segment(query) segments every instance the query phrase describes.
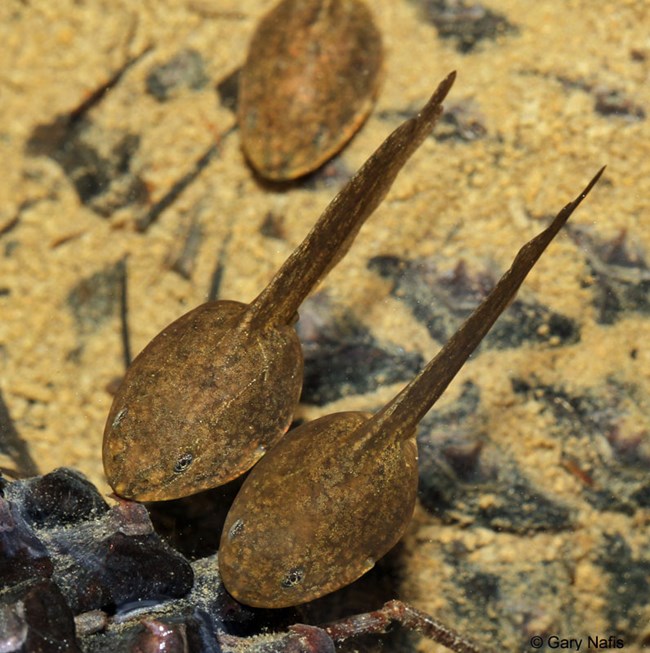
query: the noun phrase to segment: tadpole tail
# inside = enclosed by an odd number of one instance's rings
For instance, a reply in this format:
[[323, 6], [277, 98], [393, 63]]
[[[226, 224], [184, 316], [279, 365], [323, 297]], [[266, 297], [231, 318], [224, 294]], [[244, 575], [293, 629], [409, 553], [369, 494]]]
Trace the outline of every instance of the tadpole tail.
[[475, 349], [513, 298], [528, 274], [552, 240], [597, 182], [605, 170], [603, 166], [575, 200], [565, 206], [547, 228], [520, 249], [512, 264], [485, 299], [466, 320], [429, 364], [388, 404], [370, 420], [372, 432], [371, 437], [397, 438], [410, 436], [419, 422], [442, 394]]
[[429, 134], [442, 112], [442, 103], [454, 83], [456, 72], [451, 72], [440, 84], [430, 99], [417, 116], [405, 122], [394, 131], [387, 138], [330, 203], [305, 239], [290, 256], [265, 289], [250, 305], [248, 314], [249, 324], [255, 325], [291, 323], [300, 305], [315, 286], [346, 253], [362, 225], [382, 201], [401, 168]]

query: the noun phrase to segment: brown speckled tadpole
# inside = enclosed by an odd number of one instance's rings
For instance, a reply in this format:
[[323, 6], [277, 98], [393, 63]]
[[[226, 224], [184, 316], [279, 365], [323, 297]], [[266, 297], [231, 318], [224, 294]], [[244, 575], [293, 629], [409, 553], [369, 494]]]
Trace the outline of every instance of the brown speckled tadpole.
[[361, 0], [282, 0], [260, 21], [251, 40], [246, 61], [239, 78], [238, 119], [243, 149], [249, 161], [259, 174], [267, 179], [282, 181], [295, 178], [314, 170], [339, 151], [359, 128], [369, 114], [378, 91], [382, 61], [381, 35], [366, 4]]
[[232, 301], [208, 302], [185, 314], [157, 335], [130, 366], [113, 402], [104, 432], [103, 459], [106, 477], [118, 496], [143, 501], [173, 500], [224, 484], [250, 469], [287, 431], [301, 391], [303, 368], [302, 352], [294, 327], [298, 308], [310, 291], [344, 255], [364, 222], [382, 201], [400, 169], [429, 133], [442, 111], [441, 104], [456, 78], [453, 72], [440, 85], [420, 113], [396, 129], [335, 197], [302, 243], [298, 246], [258, 297], [250, 305]]
[[219, 550], [220, 571], [226, 588], [238, 601], [255, 607], [280, 608], [313, 600], [348, 584], [367, 572], [402, 536], [413, 514], [418, 483], [416, 428], [515, 295], [522, 282], [564, 223], [601, 177], [601, 169], [581, 194], [558, 214], [549, 227], [524, 246], [500, 281], [423, 371], [374, 416], [359, 412], [345, 412], [326, 416], [292, 430], [253, 469], [237, 495], [226, 520]]

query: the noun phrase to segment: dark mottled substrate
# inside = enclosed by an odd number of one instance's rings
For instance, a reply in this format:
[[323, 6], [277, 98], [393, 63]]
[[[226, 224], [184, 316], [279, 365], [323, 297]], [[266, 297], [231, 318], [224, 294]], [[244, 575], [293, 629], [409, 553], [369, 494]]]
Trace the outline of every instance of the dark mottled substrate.
[[482, 41], [494, 41], [502, 34], [517, 32], [517, 28], [507, 20], [506, 16], [490, 9], [479, 3], [465, 2], [461, 0], [413, 0], [416, 4], [420, 5], [422, 13], [426, 20], [435, 26], [440, 38], [453, 40], [458, 51], [462, 53], [469, 53]]
[[629, 122], [642, 121], [646, 119], [647, 110], [623, 89], [600, 82], [596, 83], [583, 78], [570, 75], [541, 73], [537, 71], [527, 71], [523, 74], [541, 75], [543, 77], [550, 77], [558, 81], [568, 90], [580, 90], [590, 95], [594, 101], [594, 111], [605, 118], [622, 120]]
[[553, 414], [555, 425], [547, 435], [560, 439], [562, 447], [562, 465], [581, 480], [583, 498], [600, 512], [619, 512], [630, 516], [650, 505], [650, 455], [647, 444], [647, 434], [644, 430], [632, 431], [625, 421], [626, 410], [633, 406], [642, 412], [647, 412], [647, 401], [636, 387], [611, 381], [601, 389], [582, 395], [572, 395], [563, 389], [545, 385], [533, 380], [514, 379], [512, 383], [515, 393], [540, 404]]
[[24, 475], [34, 475], [38, 473], [38, 468], [30, 453], [28, 445], [23, 441], [14, 424], [1, 391], [0, 392], [0, 453], [8, 457], [15, 465], [15, 469], [21, 470]]
[[[485, 118], [478, 103], [473, 99], [461, 99], [456, 101], [451, 100], [445, 104], [445, 111], [439, 120], [435, 133], [429, 136], [439, 142], [452, 141], [461, 143], [471, 142], [488, 137], [488, 131]], [[394, 123], [412, 118], [418, 111], [417, 106], [412, 106], [407, 109], [397, 110], [383, 110], [375, 112], [376, 117], [389, 123]]]
[[613, 324], [623, 317], [627, 312], [650, 313], [650, 271], [643, 253], [628, 237], [626, 232], [622, 232], [612, 239], [608, 240], [599, 239], [590, 229], [571, 226], [568, 231], [571, 237], [585, 254], [591, 275], [588, 284], [593, 290], [593, 304], [597, 311], [597, 321], [601, 324]]
[[[87, 337], [93, 335], [104, 323], [122, 310], [126, 313], [126, 292], [127, 274], [126, 257], [111, 265], [82, 278], [74, 285], [67, 295], [67, 305], [73, 317], [78, 335], [76, 346], [66, 354], [70, 361], [80, 362], [85, 346]], [[124, 353], [126, 365], [130, 364], [131, 355], [128, 334], [124, 338]]]
[[48, 156], [59, 164], [75, 189], [81, 202], [102, 217], [108, 217], [116, 210], [128, 206], [135, 211], [141, 210], [148, 204], [149, 194], [146, 185], [133, 166], [133, 161], [140, 145], [139, 135], [119, 130], [108, 130], [92, 120], [91, 113], [106, 97], [109, 90], [118, 84], [123, 75], [145, 54], [146, 50], [129, 60], [106, 81], [93, 90], [82, 102], [65, 113], [59, 114], [51, 121], [35, 127], [26, 145], [26, 153], [31, 156]]
[[[620, 533], [604, 536], [599, 556], [598, 563], [606, 574], [609, 600], [606, 612], [609, 624], [609, 632], [623, 638], [631, 630], [635, 631], [647, 629], [647, 623], [643, 616], [644, 611], [650, 603], [650, 585], [647, 580], [650, 575], [650, 559], [635, 557], [629, 544]], [[648, 647], [647, 635], [642, 648]]]
[[125, 261], [121, 260], [110, 267], [100, 270], [80, 279], [70, 291], [67, 297], [67, 304], [74, 318], [78, 331], [82, 335], [93, 333], [105, 322], [114, 316], [117, 311], [120, 295], [120, 288], [125, 272]]
[[[444, 271], [444, 262], [434, 258], [411, 261], [392, 256], [379, 256], [370, 260], [368, 268], [393, 282], [392, 295], [407, 305], [416, 319], [424, 324], [433, 338], [442, 344], [446, 342], [495, 285], [496, 277], [488, 272], [470, 273], [462, 261], [452, 271]], [[518, 347], [525, 343], [546, 343], [556, 346], [576, 343], [580, 338], [579, 326], [570, 318], [552, 311], [539, 303], [516, 298], [485, 338], [481, 347], [501, 349]]]
[[536, 531], [556, 531], [571, 528], [572, 520], [569, 509], [546, 496], [528, 481], [525, 474], [499, 445], [490, 439], [483, 425], [478, 388], [467, 382], [460, 399], [445, 410], [436, 412], [424, 420], [418, 434], [420, 479], [419, 498], [424, 507], [447, 522], [474, 523], [494, 530], [523, 534]]
[[216, 87], [216, 91], [221, 105], [226, 108], [234, 112], [237, 110], [237, 99], [239, 92], [239, 82], [240, 68], [237, 68], [227, 76], [220, 80]]
[[345, 396], [367, 393], [387, 384], [411, 380], [423, 366], [424, 360], [419, 354], [406, 352], [400, 347], [390, 344], [379, 345], [368, 329], [349, 312], [336, 309], [324, 293], [320, 293], [305, 301], [300, 312], [300, 319], [296, 327], [303, 349], [305, 363], [302, 402], [321, 406]]
[[187, 49], [178, 53], [167, 62], [153, 66], [146, 78], [146, 91], [160, 102], [168, 101], [175, 93], [184, 88], [199, 90], [206, 86], [208, 79], [205, 69], [205, 64], [201, 55], [197, 50]]
[[148, 204], [149, 196], [145, 183], [133, 168], [132, 163], [140, 145], [140, 136], [126, 132], [110, 132], [85, 117], [61, 116], [51, 123], [38, 126], [30, 138], [27, 148], [29, 155], [47, 155], [59, 164], [74, 187], [81, 202], [102, 217], [107, 217], [117, 210], [129, 206], [135, 210]]
[[[466, 383], [458, 400], [425, 419], [419, 432], [420, 503], [444, 522], [514, 534], [522, 538], [529, 538], [532, 552], [536, 534], [565, 532], [567, 547], [572, 547], [572, 531], [592, 530], [580, 507], [581, 500], [595, 509], [599, 526], [596, 544], [589, 556], [593, 566], [599, 569], [607, 633], [630, 645], [637, 639], [646, 645], [644, 611], [650, 598], [647, 580], [650, 569], [650, 552], [646, 546], [632, 547], [628, 533], [609, 526], [611, 513], [642, 516], [650, 504], [648, 433], [624, 420], [630, 408], [647, 412], [646, 399], [636, 387], [610, 381], [607, 385], [576, 396], [563, 389], [542, 384], [534, 380], [513, 379], [513, 389], [519, 401], [540, 403], [542, 412], [550, 412], [554, 420], [546, 435], [562, 444], [558, 465], [581, 482], [581, 489], [569, 508], [532, 483], [506, 448], [489, 437], [478, 388], [470, 382]], [[514, 564], [503, 559], [487, 565], [473, 558], [474, 549], [457, 533], [438, 546], [438, 554], [456, 589], [450, 595], [457, 626], [478, 624], [488, 640], [518, 642], [508, 650], [527, 650], [538, 619], [562, 619], [554, 622], [559, 632], [582, 632], [585, 627], [584, 614], [577, 607], [582, 597], [575, 585], [575, 568], [570, 556], [529, 564], [521, 559]], [[513, 605], [523, 605], [519, 621], [513, 618]]]
[[[5, 653], [78, 653], [152, 653], [162, 651], [173, 653], [324, 653], [349, 650], [346, 644], [336, 648], [323, 629], [299, 624], [305, 621], [321, 622], [374, 608], [395, 595], [394, 556], [389, 556], [348, 591], [312, 603], [297, 610], [256, 610], [240, 605], [227, 594], [220, 581], [215, 552], [191, 563], [154, 532], [146, 506], [127, 501], [110, 508], [92, 484], [76, 471], [62, 468], [46, 475], [10, 483], [0, 478], [0, 649]], [[410, 635], [382, 637], [385, 644]], [[355, 640], [355, 650], [367, 650], [359, 641]]]

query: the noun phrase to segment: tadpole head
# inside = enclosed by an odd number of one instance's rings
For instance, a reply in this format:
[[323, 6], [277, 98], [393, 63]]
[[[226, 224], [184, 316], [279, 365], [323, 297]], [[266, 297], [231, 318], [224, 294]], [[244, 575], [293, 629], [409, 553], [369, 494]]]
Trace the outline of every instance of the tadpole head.
[[369, 415], [362, 413], [337, 413], [319, 419], [292, 430], [250, 471], [231, 508], [223, 530], [219, 552], [220, 572], [227, 590], [240, 602], [256, 607], [277, 608], [291, 606], [313, 600], [349, 584], [367, 572], [401, 537], [412, 516], [417, 491], [417, 453], [414, 439], [386, 442], [363, 438]]
[[298, 402], [302, 381], [302, 354], [295, 330], [287, 325], [255, 331], [240, 328], [247, 306], [241, 303], [220, 301], [204, 304], [185, 315], [161, 332], [134, 361], [115, 397], [104, 432], [103, 457], [107, 479], [118, 495], [139, 501], [159, 501], [179, 498], [224, 484], [250, 469], [287, 430]]

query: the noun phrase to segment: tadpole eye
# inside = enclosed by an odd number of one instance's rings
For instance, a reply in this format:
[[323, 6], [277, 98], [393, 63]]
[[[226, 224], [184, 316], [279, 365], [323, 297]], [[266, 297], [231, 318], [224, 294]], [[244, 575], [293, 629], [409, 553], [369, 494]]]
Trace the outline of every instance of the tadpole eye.
[[178, 474], [186, 471], [191, 464], [193, 460], [193, 453], [187, 452], [182, 454], [175, 464], [174, 467], [174, 472]]
[[244, 523], [242, 519], [237, 519], [232, 525], [230, 529], [228, 534], [229, 540], [233, 540], [235, 538], [243, 531], [244, 527]]
[[112, 426], [113, 429], [118, 429], [124, 419], [127, 415], [128, 411], [128, 407], [124, 407], [118, 412], [113, 421]]
[[285, 576], [281, 582], [282, 587], [288, 589], [293, 587], [301, 583], [304, 577], [304, 569], [300, 566], [289, 571]]

